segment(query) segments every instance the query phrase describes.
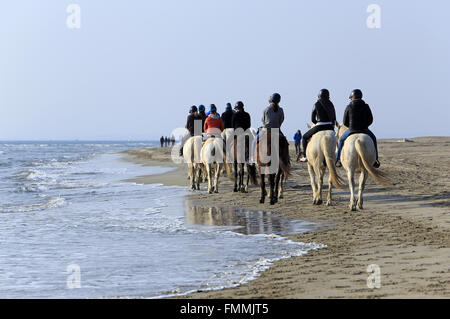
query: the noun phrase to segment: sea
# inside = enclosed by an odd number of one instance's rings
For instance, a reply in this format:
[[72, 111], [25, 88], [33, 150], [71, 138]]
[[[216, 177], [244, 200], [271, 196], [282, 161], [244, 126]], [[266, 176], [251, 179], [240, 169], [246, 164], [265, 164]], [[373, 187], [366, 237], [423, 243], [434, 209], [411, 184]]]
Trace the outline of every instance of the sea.
[[0, 298], [161, 298], [177, 295], [183, 295], [199, 290], [213, 290], [237, 286], [255, 279], [277, 260], [303, 255], [312, 250], [325, 247], [321, 244], [292, 242], [285, 235], [313, 230], [318, 226], [311, 222], [282, 218], [272, 211], [251, 211], [236, 207], [194, 207], [186, 196], [191, 192], [187, 187], [137, 184], [126, 180], [134, 177], [167, 172], [174, 168], [138, 165], [124, 159], [125, 155], [121, 152], [129, 149], [158, 147], [159, 143], [150, 141], [85, 141], [17, 141], [11, 142], [1, 141], [0, 146]]

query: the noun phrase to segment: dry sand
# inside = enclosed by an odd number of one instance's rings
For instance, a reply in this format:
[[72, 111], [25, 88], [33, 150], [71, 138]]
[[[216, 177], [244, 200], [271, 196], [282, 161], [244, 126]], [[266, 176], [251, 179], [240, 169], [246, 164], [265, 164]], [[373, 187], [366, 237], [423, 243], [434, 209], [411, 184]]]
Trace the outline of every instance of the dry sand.
[[[313, 251], [302, 257], [295, 257], [279, 261], [257, 279], [239, 287], [191, 294], [188, 298], [450, 298], [450, 137], [422, 137], [424, 138], [379, 140], [381, 169], [389, 175], [394, 185], [389, 189], [382, 188], [370, 178], [365, 192], [364, 211], [350, 212], [348, 208], [349, 192], [340, 190], [334, 190], [334, 203], [332, 207], [312, 205], [312, 196], [306, 164], [293, 162], [293, 177], [288, 181], [284, 199], [274, 206], [259, 203], [259, 188], [251, 187], [248, 194], [232, 193], [232, 182], [221, 177], [218, 194], [207, 194], [203, 192], [192, 192], [189, 198], [193, 205], [217, 207], [240, 206], [257, 210], [269, 210], [283, 216], [317, 222], [330, 222], [334, 225], [320, 231], [287, 236], [293, 240], [326, 244], [327, 248]], [[140, 177], [132, 180], [141, 183], [157, 183], [188, 186], [187, 177], [184, 166], [171, 164], [169, 148], [163, 149], [143, 149], [128, 151], [130, 160], [151, 165], [173, 165], [175, 170], [166, 174]], [[367, 288], [367, 266], [376, 263], [381, 269], [381, 288]], [[347, 176], [342, 168], [337, 171], [343, 177]], [[293, 148], [290, 157], [295, 158]]]

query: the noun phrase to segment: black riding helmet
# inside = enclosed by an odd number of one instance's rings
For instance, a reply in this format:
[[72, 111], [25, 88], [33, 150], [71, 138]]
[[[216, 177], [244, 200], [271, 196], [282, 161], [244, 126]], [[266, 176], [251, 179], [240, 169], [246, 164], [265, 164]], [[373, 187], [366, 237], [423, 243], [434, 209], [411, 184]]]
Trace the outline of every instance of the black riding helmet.
[[326, 89], [321, 89], [319, 92], [318, 97], [321, 98], [325, 99], [329, 99], [330, 95], [329, 91]]
[[197, 107], [194, 105], [190, 107], [190, 109], [189, 113], [193, 113], [197, 112]]
[[350, 99], [352, 96], [356, 99], [362, 99], [363, 95], [362, 91], [360, 89], [356, 89], [352, 91], [349, 97]]
[[276, 93], [275, 93], [271, 95], [269, 99], [269, 102], [272, 103], [278, 104], [281, 100], [281, 98], [280, 94]]
[[236, 103], [234, 108], [236, 109], [240, 109], [243, 110], [244, 108], [244, 103], [241, 101], [239, 101], [237, 102]]

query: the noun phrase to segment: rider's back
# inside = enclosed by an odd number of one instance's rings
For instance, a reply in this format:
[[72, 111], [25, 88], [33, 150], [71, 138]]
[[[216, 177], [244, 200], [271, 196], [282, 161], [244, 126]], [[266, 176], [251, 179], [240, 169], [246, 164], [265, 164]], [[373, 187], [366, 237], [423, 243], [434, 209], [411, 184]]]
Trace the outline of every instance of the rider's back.
[[263, 121], [263, 127], [268, 129], [275, 128], [280, 128], [284, 120], [284, 112], [282, 108], [278, 106], [276, 111], [275, 111], [273, 106], [267, 106], [263, 113], [262, 123]]
[[373, 123], [373, 118], [371, 110], [368, 104], [367, 104], [361, 99], [355, 99], [348, 105], [345, 111], [344, 116], [344, 122], [343, 124], [349, 128], [351, 132], [361, 132], [368, 129], [368, 127]]
[[245, 131], [251, 126], [251, 121], [249, 113], [248, 113], [244, 111], [238, 111], [233, 114], [232, 121], [232, 128], [236, 129], [241, 128]]

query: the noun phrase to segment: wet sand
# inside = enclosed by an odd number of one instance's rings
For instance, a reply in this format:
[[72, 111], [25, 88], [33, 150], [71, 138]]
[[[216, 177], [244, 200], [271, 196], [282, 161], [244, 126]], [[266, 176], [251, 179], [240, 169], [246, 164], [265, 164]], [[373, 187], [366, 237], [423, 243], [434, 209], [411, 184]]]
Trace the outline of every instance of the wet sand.
[[[393, 185], [389, 190], [378, 185], [369, 177], [365, 193], [364, 210], [352, 212], [348, 209], [349, 194], [347, 190], [334, 190], [333, 206], [313, 206], [312, 195], [306, 163], [293, 163], [293, 175], [287, 183], [284, 199], [274, 206], [259, 203], [259, 188], [251, 186], [248, 194], [232, 193], [232, 181], [221, 176], [218, 194], [206, 194], [202, 183], [202, 191], [192, 192], [187, 199], [194, 205], [202, 207], [223, 207], [236, 206], [256, 210], [271, 211], [279, 216], [316, 222], [332, 226], [322, 227], [321, 231], [287, 235], [292, 240], [326, 244], [327, 248], [319, 249], [301, 257], [295, 257], [278, 261], [257, 279], [239, 287], [216, 291], [198, 292], [182, 298], [450, 298], [450, 137], [424, 137], [405, 140], [400, 139], [380, 140], [379, 145], [381, 169], [389, 175]], [[141, 183], [161, 183], [167, 185], [188, 185], [185, 166], [171, 163], [169, 148], [159, 149], [127, 150], [129, 160], [148, 165], [172, 165], [175, 170], [165, 174], [139, 177], [130, 181]], [[367, 288], [367, 267], [372, 264], [379, 265], [381, 274], [381, 288]], [[341, 168], [337, 172], [346, 179], [345, 170]], [[291, 158], [295, 158], [295, 152], [291, 144]]]

